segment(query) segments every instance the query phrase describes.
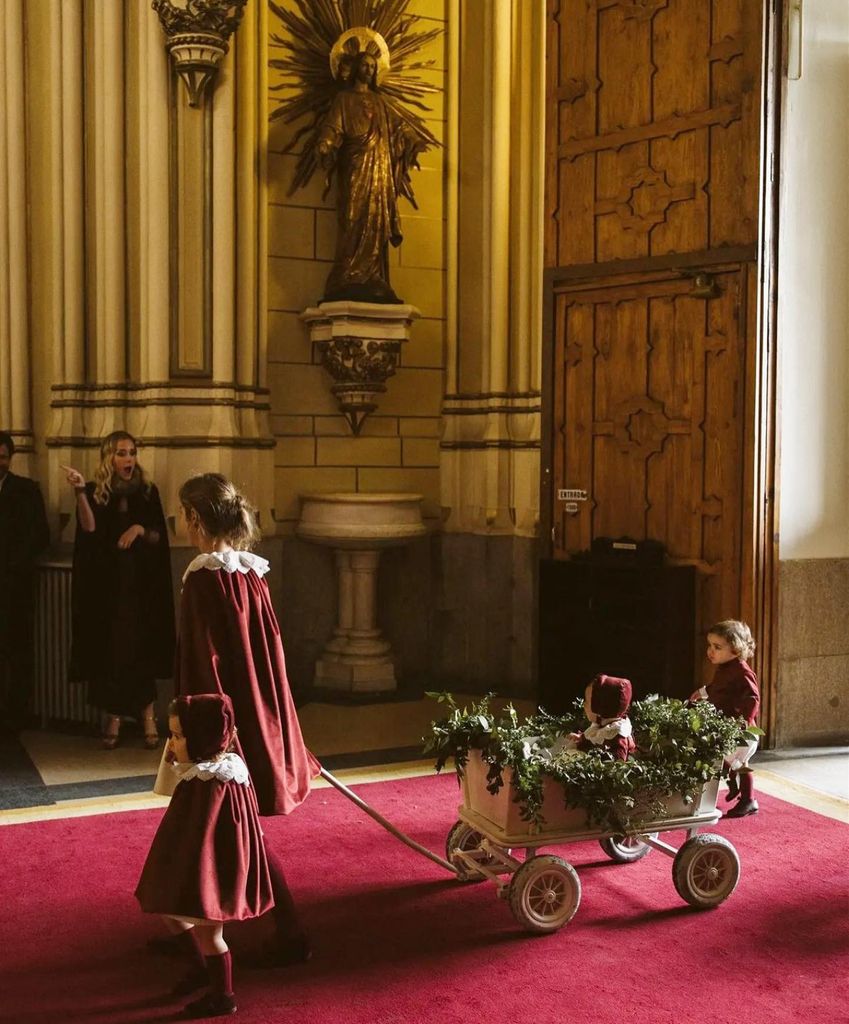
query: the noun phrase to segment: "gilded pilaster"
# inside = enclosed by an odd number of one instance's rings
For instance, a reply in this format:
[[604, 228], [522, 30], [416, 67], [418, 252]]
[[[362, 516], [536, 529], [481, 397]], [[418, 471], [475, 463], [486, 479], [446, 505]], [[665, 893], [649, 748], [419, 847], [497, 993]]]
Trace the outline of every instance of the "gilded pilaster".
[[[4, 0], [0, 9], [2, 13], [2, 66], [0, 70], [0, 423], [13, 434], [16, 445], [25, 456], [34, 450], [30, 394], [30, 346], [27, 277], [25, 110], [24, 27], [23, 0]], [[17, 464], [26, 466], [26, 456]]]
[[[449, 71], [448, 136], [459, 156], [457, 196], [449, 196], [448, 370], [440, 464], [446, 531], [535, 537], [538, 525], [542, 234], [542, 205], [544, 81], [544, 3], [540, 0], [495, 0], [486, 6], [460, 0], [449, 9]], [[456, 97], [461, 63], [463, 67], [464, 97]], [[480, 190], [466, 183], [482, 181]]]
[[[123, 382], [127, 374], [125, 146], [124, 2], [105, 3], [88, 1], [85, 8], [87, 32], [86, 65], [86, 107], [94, 113], [86, 124], [86, 206], [89, 213], [86, 235], [90, 337], [90, 360], [97, 383]], [[105, 414], [102, 431], [106, 432], [112, 416]]]
[[251, 5], [216, 74], [202, 90], [203, 103], [194, 109], [169, 60], [162, 25], [149, 4], [87, 0], [51, 0], [28, 15], [30, 184], [47, 200], [33, 206], [32, 310], [37, 336], [45, 338], [38, 393], [49, 395], [49, 473], [51, 505], [68, 505], [58, 465], [71, 463], [90, 473], [100, 439], [111, 430], [125, 427], [142, 441], [144, 462], [161, 487], [167, 513], [175, 515], [178, 486], [189, 474], [211, 469], [235, 476], [259, 506], [264, 525], [270, 524], [273, 476], [265, 372], [265, 197], [267, 15], [263, 5]]

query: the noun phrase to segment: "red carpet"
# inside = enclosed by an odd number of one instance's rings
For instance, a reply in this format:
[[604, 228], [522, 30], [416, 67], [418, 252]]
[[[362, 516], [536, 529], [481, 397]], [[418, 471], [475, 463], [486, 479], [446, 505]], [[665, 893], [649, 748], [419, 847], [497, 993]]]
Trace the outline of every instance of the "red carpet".
[[[581, 875], [584, 897], [573, 922], [552, 936], [534, 936], [520, 930], [492, 884], [461, 885], [393, 839], [334, 790], [318, 790], [292, 818], [266, 820], [268, 837], [290, 865], [289, 881], [313, 938], [315, 957], [307, 965], [270, 972], [235, 968], [242, 1024], [292, 1021], [301, 1024], [466, 1024], [470, 1022], [557, 1024], [564, 1022], [676, 1024], [777, 1024], [846, 1019], [841, 990], [848, 974], [847, 826], [763, 796], [760, 815], [716, 827], [735, 843], [743, 865], [739, 887], [716, 911], [691, 911], [673, 890], [670, 859], [656, 852], [634, 865], [615, 865], [592, 842], [559, 849]], [[161, 812], [151, 810], [1, 827], [0, 1018], [16, 1024], [171, 1020], [179, 1004], [158, 1001], [179, 974], [178, 964], [146, 954], [143, 940], [158, 932], [156, 921], [141, 915], [131, 894]], [[453, 775], [363, 786], [357, 791], [398, 826], [440, 853], [459, 798]], [[256, 924], [229, 932], [236, 954], [258, 939]]]

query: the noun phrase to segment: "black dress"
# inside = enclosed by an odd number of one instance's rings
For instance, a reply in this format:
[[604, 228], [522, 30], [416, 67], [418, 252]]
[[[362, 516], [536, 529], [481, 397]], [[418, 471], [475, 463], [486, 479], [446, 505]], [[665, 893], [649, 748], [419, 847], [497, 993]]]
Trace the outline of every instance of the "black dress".
[[[174, 609], [167, 530], [158, 491], [152, 483], [147, 491], [140, 486], [122, 493], [114, 490], [106, 506], [94, 502], [94, 483], [86, 484], [86, 494], [95, 519], [95, 530], [89, 534], [77, 525], [73, 566], [71, 680], [89, 682], [88, 701], [108, 713], [135, 716], [156, 698], [155, 679], [172, 676], [175, 639]], [[118, 548], [118, 540], [128, 527], [137, 524], [159, 535], [156, 544], [140, 537], [126, 551]]]
[[38, 555], [48, 546], [50, 537], [43, 499], [39, 487], [33, 480], [8, 472], [0, 490], [0, 717], [2, 724], [21, 723], [25, 720], [32, 688], [33, 674], [33, 633], [35, 562]]

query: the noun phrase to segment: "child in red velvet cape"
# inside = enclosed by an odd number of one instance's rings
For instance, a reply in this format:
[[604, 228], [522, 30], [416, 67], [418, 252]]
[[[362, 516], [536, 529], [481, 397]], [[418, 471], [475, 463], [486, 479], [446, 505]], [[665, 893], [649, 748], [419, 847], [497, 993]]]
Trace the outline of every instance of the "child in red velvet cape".
[[600, 751], [613, 759], [626, 760], [635, 747], [632, 735], [632, 725], [627, 715], [631, 703], [632, 687], [628, 679], [599, 674], [585, 689], [584, 710], [591, 724], [582, 732], [570, 734], [568, 745], [581, 752]]
[[[320, 771], [320, 765], [305, 746], [287, 678], [281, 635], [265, 576], [270, 567], [268, 561], [248, 550], [259, 536], [254, 509], [233, 484], [220, 474], [208, 473], [187, 480], [180, 489], [179, 498], [189, 540], [201, 552], [189, 565], [183, 578], [174, 684], [179, 694], [227, 693], [232, 700], [239, 728], [236, 750], [243, 756], [252, 777], [260, 815], [288, 815], [308, 796], [312, 780]], [[279, 856], [267, 846], [266, 850], [275, 905], [273, 912], [276, 930], [275, 944], [259, 958], [259, 965], [280, 966], [304, 961], [311, 955], [308, 940], [299, 920]]]
[[173, 994], [181, 994], [208, 983], [208, 992], [186, 1005], [181, 1016], [192, 1019], [235, 1014], [231, 955], [223, 936], [223, 922], [257, 917], [272, 908], [273, 898], [256, 800], [245, 763], [232, 749], [236, 733], [233, 706], [228, 695], [208, 695], [176, 697], [169, 708], [170, 737], [167, 748], [179, 781], [154, 838], [135, 893], [144, 911], [161, 915], [170, 933], [190, 941], [195, 936], [207, 971], [188, 975]]
[[[757, 676], [746, 661], [754, 653], [755, 644], [748, 624], [735, 620], [724, 620], [711, 627], [707, 634], [707, 658], [716, 668], [712, 681], [691, 695], [690, 701], [707, 699], [728, 717], [743, 718], [749, 726], [754, 725], [760, 706], [760, 696]], [[727, 799], [734, 800], [739, 796], [738, 803], [725, 813], [725, 817], [735, 818], [757, 813], [759, 808], [754, 795], [753, 773], [748, 763], [758, 746], [758, 739], [747, 734], [747, 742], [736, 749], [725, 762], [729, 770]]]
[[632, 726], [627, 714], [631, 704], [632, 686], [628, 679], [599, 674], [586, 688], [584, 706], [586, 714], [591, 723], [579, 736], [576, 748], [584, 753], [601, 747], [615, 759], [626, 760], [635, 747], [632, 735]]

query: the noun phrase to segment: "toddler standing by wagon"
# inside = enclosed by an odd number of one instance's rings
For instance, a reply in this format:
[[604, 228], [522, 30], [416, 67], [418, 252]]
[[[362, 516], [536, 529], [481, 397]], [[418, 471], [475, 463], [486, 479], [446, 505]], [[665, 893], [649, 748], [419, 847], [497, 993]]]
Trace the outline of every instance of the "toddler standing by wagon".
[[196, 979], [200, 984], [182, 986], [182, 992], [209, 983], [208, 992], [185, 1007], [181, 1016], [191, 1018], [229, 1015], [237, 1011], [232, 985], [231, 955], [223, 936], [223, 922], [257, 917], [272, 908], [273, 896], [255, 796], [244, 761], [231, 750], [235, 739], [235, 722], [232, 703], [228, 695], [208, 694], [177, 697], [169, 708], [170, 737], [168, 747], [179, 782], [155, 836], [135, 893], [144, 912], [162, 915], [168, 931], [189, 941], [195, 936], [208, 976]]
[[[707, 634], [707, 658], [716, 668], [712, 681], [691, 695], [691, 701], [706, 699], [716, 706], [725, 716], [745, 719], [748, 726], [753, 726], [760, 707], [760, 696], [757, 676], [746, 661], [754, 654], [755, 645], [749, 626], [738, 620], [724, 620], [711, 627]], [[726, 812], [725, 817], [735, 818], [757, 813], [759, 808], [754, 796], [753, 773], [748, 763], [758, 746], [758, 739], [747, 734], [746, 742], [736, 749], [727, 759], [729, 788], [727, 798], [733, 800], [739, 797], [736, 805]]]

